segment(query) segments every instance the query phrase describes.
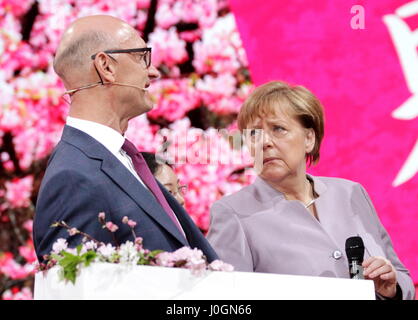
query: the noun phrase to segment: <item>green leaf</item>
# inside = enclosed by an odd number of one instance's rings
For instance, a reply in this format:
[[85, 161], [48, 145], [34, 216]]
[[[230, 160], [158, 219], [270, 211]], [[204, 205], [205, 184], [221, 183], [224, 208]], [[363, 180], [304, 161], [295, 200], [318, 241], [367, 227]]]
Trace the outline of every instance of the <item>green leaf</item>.
[[50, 255], [51, 258], [57, 261], [60, 261], [63, 257], [60, 255], [53, 253]]
[[63, 257], [58, 263], [63, 269], [63, 277], [68, 280], [75, 284], [76, 276], [78, 268], [78, 265], [82, 262], [81, 257], [72, 254], [64, 251], [62, 253]]
[[163, 250], [154, 250], [152, 251], [151, 251], [149, 255], [153, 257], [154, 257], [159, 254], [165, 251]]
[[62, 251], [61, 253], [64, 258], [77, 258], [78, 256], [73, 254], [66, 251]]
[[78, 263], [74, 261], [70, 263], [65, 267], [64, 268], [64, 278], [70, 281], [74, 284], [75, 284]]
[[93, 251], [88, 251], [82, 255], [81, 258], [84, 262], [85, 267], [86, 266], [89, 266], [96, 258], [97, 257], [97, 253]]

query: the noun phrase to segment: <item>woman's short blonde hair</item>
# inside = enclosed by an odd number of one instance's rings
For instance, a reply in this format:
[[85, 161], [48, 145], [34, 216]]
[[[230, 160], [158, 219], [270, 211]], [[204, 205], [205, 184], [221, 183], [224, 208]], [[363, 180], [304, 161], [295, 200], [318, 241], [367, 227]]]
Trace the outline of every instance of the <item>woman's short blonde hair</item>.
[[307, 89], [302, 86], [293, 86], [281, 81], [271, 81], [256, 88], [247, 99], [242, 106], [238, 115], [238, 126], [241, 131], [247, 128], [248, 124], [253, 122], [258, 118], [264, 119], [273, 117], [278, 110], [289, 113], [289, 115], [294, 116], [304, 128], [313, 129], [315, 133], [315, 144], [313, 150], [305, 156], [308, 164], [314, 164], [318, 162], [320, 155], [320, 147], [324, 134], [324, 116], [323, 107], [320, 101]]

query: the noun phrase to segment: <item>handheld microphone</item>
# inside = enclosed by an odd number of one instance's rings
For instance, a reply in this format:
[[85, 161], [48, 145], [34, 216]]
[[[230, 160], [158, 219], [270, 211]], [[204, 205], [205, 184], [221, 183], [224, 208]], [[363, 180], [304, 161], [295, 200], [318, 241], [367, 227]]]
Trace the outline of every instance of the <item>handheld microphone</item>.
[[355, 279], [364, 279], [363, 270], [362, 264], [364, 256], [364, 250], [365, 250], [363, 241], [361, 237], [355, 236], [356, 237], [351, 237], [347, 239], [345, 245], [345, 249], [349, 264], [349, 268], [350, 278]]

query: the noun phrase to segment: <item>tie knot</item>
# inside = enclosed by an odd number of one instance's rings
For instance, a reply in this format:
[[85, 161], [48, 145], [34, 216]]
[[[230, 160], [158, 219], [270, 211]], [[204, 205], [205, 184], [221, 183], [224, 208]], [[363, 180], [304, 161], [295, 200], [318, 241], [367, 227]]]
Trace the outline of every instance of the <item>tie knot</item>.
[[126, 138], [122, 148], [131, 158], [134, 156], [139, 154], [139, 152], [133, 143], [131, 142], [127, 139]]

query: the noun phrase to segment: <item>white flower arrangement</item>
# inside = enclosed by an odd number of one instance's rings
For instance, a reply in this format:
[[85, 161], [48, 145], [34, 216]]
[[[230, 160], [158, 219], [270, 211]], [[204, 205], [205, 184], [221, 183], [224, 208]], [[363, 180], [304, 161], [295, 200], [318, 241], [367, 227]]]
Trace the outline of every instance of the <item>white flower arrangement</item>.
[[195, 248], [183, 247], [173, 252], [168, 252], [160, 250], [149, 251], [143, 247], [143, 239], [135, 234], [134, 229], [137, 223], [127, 217], [122, 218], [122, 222], [130, 227], [134, 238], [134, 242], [128, 241], [120, 245], [117, 243], [114, 233], [118, 230], [118, 226], [114, 223], [105, 221], [105, 212], [100, 212], [98, 217], [102, 227], [112, 233], [116, 246], [109, 243], [100, 242], [89, 235], [75, 228], [68, 225], [63, 221], [54, 223], [51, 227], [61, 227], [66, 228], [70, 236], [79, 234], [84, 237], [82, 243], [74, 248], [69, 248], [66, 239], [62, 238], [57, 239], [53, 245], [50, 255], [44, 256], [45, 262], [37, 265], [37, 271], [45, 271], [55, 266], [61, 267], [61, 277], [66, 280], [75, 283], [77, 275], [78, 275], [82, 266], [88, 267], [91, 263], [98, 262], [103, 262], [128, 265], [148, 265], [155, 266], [185, 268], [190, 269], [193, 274], [197, 276], [203, 274], [206, 270], [215, 271], [233, 271], [233, 266], [220, 260], [216, 260], [209, 264], [206, 258], [201, 250]]

